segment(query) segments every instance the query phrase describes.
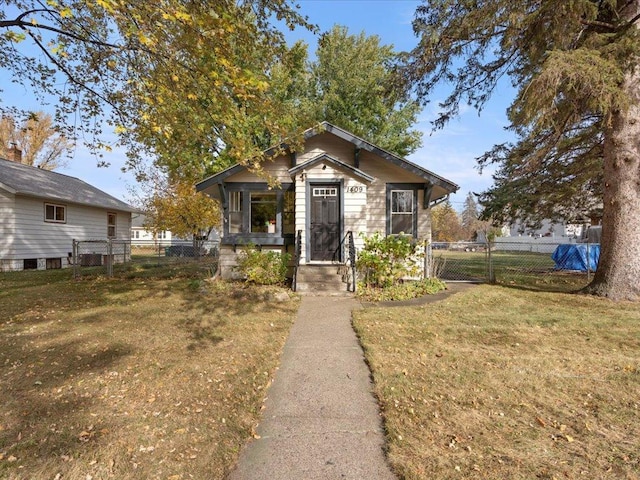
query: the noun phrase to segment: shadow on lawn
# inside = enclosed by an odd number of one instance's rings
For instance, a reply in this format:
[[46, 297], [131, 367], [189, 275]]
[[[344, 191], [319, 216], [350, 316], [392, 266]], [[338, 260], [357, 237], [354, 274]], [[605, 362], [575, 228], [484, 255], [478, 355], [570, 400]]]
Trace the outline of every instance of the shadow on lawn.
[[[61, 342], [62, 336], [59, 332], [49, 341], [34, 333], [11, 334], [6, 332], [0, 339], [2, 386], [2, 401], [5, 414], [0, 431], [0, 452], [16, 457], [18, 462], [28, 462], [36, 458], [51, 458], [74, 457], [79, 450], [86, 450], [83, 443], [98, 435], [101, 427], [88, 425], [87, 414], [95, 401], [94, 395], [82, 385], [90, 383], [91, 374], [109, 371], [122, 358], [132, 354], [133, 350], [129, 345], [118, 343], [87, 350], [87, 338]], [[95, 385], [88, 385], [91, 390]]]

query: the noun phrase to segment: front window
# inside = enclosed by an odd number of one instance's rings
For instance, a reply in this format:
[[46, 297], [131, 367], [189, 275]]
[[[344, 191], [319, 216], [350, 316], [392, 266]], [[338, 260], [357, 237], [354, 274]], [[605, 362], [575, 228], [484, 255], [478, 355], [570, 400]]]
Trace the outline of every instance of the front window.
[[251, 233], [275, 233], [276, 228], [277, 197], [276, 192], [250, 192], [251, 203], [250, 218]]
[[414, 235], [414, 190], [391, 190], [390, 234], [399, 234]]
[[108, 213], [107, 216], [107, 236], [108, 238], [112, 238], [116, 237], [116, 231], [117, 215], [114, 213]]
[[66, 207], [63, 205], [45, 204], [45, 222], [66, 223]]

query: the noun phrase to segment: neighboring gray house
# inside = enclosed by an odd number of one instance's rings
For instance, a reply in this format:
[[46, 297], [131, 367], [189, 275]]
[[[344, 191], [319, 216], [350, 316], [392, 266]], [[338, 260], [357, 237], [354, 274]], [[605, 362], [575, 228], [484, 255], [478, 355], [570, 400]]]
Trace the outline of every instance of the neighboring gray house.
[[35, 269], [63, 268], [69, 266], [73, 240], [105, 240], [109, 238], [130, 241], [131, 214], [136, 209], [79, 179], [58, 173], [40, 169], [0, 158], [0, 271]]
[[198, 183], [196, 188], [219, 200], [223, 207], [220, 256], [221, 275], [229, 277], [236, 263], [237, 246], [253, 244], [265, 249], [293, 252], [296, 235], [300, 235], [301, 264], [345, 263], [345, 255], [341, 246], [346, 233], [353, 232], [356, 248], [363, 246], [359, 233], [368, 235], [378, 232], [387, 235], [404, 233], [418, 239], [431, 239], [431, 207], [459, 188], [456, 184], [327, 122], [323, 122], [319, 127], [305, 131], [304, 151], [287, 153], [263, 164], [264, 170], [280, 181], [280, 189], [271, 189], [265, 180], [238, 164]]

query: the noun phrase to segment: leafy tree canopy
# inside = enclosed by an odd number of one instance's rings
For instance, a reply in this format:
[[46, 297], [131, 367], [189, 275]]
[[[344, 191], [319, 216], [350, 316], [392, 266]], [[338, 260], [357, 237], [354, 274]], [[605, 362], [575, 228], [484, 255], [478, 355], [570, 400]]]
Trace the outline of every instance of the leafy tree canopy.
[[[114, 128], [129, 149], [131, 168], [135, 168], [141, 156], [151, 154], [163, 165], [172, 168], [199, 169], [215, 160], [215, 154], [224, 149], [228, 156], [240, 161], [254, 157], [262, 151], [253, 138], [257, 125], [277, 136], [290, 133], [291, 119], [274, 101], [274, 97], [266, 94], [269, 88], [268, 73], [272, 66], [283, 59], [287, 50], [282, 34], [273, 26], [272, 19], [281, 20], [291, 28], [298, 25], [309, 26], [289, 0], [223, 0], [212, 2], [193, 0], [166, 0], [147, 2], [64, 0], [32, 1], [10, 0], [0, 14], [0, 64], [11, 73], [15, 81], [30, 89], [42, 104], [56, 98], [56, 118], [76, 134], [81, 135], [95, 148], [109, 147], [102, 142], [104, 128]], [[179, 166], [175, 160], [178, 149], [184, 153]], [[5, 112], [13, 107], [2, 103]]]
[[420, 131], [412, 130], [421, 109], [419, 103], [410, 97], [408, 90], [394, 82], [394, 69], [399, 58], [392, 45], [382, 45], [378, 36], [368, 36], [363, 32], [357, 35], [350, 35], [346, 27], [336, 26], [319, 38], [315, 61], [311, 63], [310, 93], [311, 104], [315, 106], [314, 117], [317, 121], [325, 120], [348, 130], [400, 156], [407, 156], [422, 145]]

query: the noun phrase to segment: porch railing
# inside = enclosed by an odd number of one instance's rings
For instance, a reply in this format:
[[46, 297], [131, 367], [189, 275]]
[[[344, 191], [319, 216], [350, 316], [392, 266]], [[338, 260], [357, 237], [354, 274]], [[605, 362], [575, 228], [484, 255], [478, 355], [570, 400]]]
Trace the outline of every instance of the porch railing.
[[356, 289], [356, 251], [354, 239], [352, 231], [348, 231], [347, 234], [347, 266], [350, 266], [352, 279], [351, 291], [355, 293]]
[[302, 230], [298, 230], [296, 236], [295, 240], [294, 263], [293, 269], [292, 290], [296, 292], [297, 286], [297, 277], [298, 269], [300, 264], [300, 260], [302, 249], [301, 240], [302, 234]]
[[334, 261], [338, 260], [338, 252], [343, 251], [344, 253], [344, 267], [351, 270], [351, 286], [350, 291], [355, 293], [356, 287], [356, 251], [353, 233], [352, 231], [348, 231], [345, 235], [334, 255]]

